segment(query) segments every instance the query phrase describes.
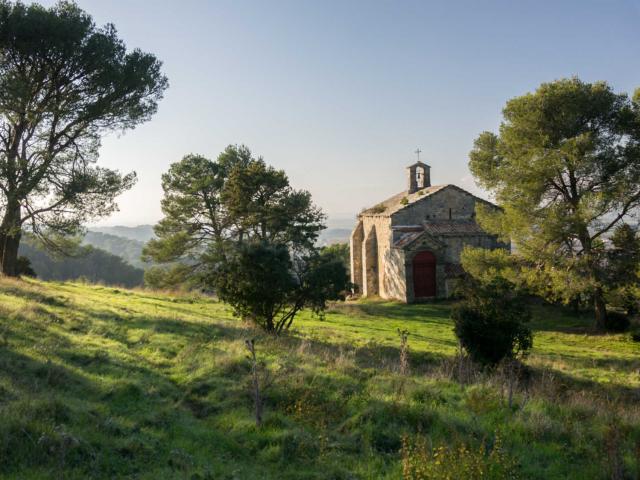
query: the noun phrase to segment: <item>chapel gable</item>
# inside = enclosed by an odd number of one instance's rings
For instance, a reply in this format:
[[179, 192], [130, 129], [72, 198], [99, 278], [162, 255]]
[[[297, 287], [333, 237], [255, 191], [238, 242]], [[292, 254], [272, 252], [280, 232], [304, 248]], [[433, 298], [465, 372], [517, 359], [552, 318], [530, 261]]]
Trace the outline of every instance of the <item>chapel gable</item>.
[[419, 161], [407, 167], [407, 189], [361, 212], [351, 237], [351, 278], [361, 296], [376, 296], [410, 302], [448, 296], [452, 293], [456, 281], [463, 273], [460, 261], [461, 250], [467, 245], [490, 249], [510, 247], [499, 242], [496, 237], [482, 230], [476, 221], [475, 208], [480, 202], [492, 208], [499, 208], [453, 184], [431, 185], [431, 166]]

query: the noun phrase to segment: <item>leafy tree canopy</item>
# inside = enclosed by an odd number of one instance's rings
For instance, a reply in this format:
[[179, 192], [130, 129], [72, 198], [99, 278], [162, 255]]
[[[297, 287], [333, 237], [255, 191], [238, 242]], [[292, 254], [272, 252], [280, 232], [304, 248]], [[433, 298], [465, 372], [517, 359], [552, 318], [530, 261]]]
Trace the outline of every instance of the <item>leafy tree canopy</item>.
[[162, 178], [164, 197], [161, 204], [164, 217], [154, 229], [158, 238], [150, 241], [144, 251], [145, 258], [158, 262], [172, 262], [181, 261], [191, 265], [194, 272], [201, 272], [203, 266], [219, 260], [227, 249], [244, 242], [261, 241], [284, 245], [295, 250], [302, 251], [312, 249], [319, 233], [324, 227], [324, 215], [313, 203], [309, 192], [293, 189], [284, 171], [268, 166], [262, 158], [254, 158], [247, 146], [232, 146], [226, 148], [215, 161], [196, 155], [187, 155], [179, 162], [172, 164]]
[[470, 154], [469, 166], [478, 183], [491, 192], [503, 209], [496, 213], [480, 206], [477, 219], [486, 230], [514, 243], [517, 254], [524, 262], [522, 270], [531, 286], [544, 295], [568, 301], [577, 293], [586, 294], [592, 299], [598, 324], [602, 326], [606, 311], [604, 301], [605, 280], [602, 271], [607, 249], [605, 239], [615, 227], [637, 215], [640, 202], [640, 89], [631, 100], [626, 94], [616, 94], [605, 82], [587, 83], [574, 78], [542, 84], [535, 92], [509, 100], [503, 111], [504, 118], [497, 135], [486, 131], [478, 137]]
[[1, 1], [0, 7], [0, 260], [4, 274], [14, 275], [21, 233], [25, 227], [52, 248], [60, 247], [54, 240], [56, 235], [77, 234], [86, 220], [110, 214], [115, 209], [114, 198], [135, 183], [135, 173], [123, 175], [115, 171], [96, 166], [101, 135], [114, 130], [128, 130], [149, 119], [156, 112], [157, 104], [168, 84], [160, 69], [162, 64], [152, 55], [138, 50], [128, 51], [112, 25], [97, 27], [90, 16], [73, 3], [61, 2], [50, 8], [6, 1]]
[[255, 158], [247, 147], [230, 145], [214, 162], [199, 155], [188, 155], [172, 166], [162, 179], [164, 192], [162, 203], [164, 217], [155, 228], [157, 237], [146, 245], [144, 252], [146, 258], [167, 264], [165, 268], [153, 268], [146, 275], [147, 284], [163, 287], [199, 282], [202, 287], [214, 290], [222, 300], [228, 302], [239, 316], [254, 322], [269, 332], [277, 334], [289, 328], [298, 312], [305, 307], [321, 315], [328, 301], [342, 298], [349, 285], [342, 253], [333, 250], [319, 251], [315, 245], [319, 233], [324, 227], [324, 214], [314, 205], [309, 192], [292, 189], [285, 172], [267, 165], [262, 158]]
[[232, 306], [236, 314], [257, 324], [268, 332], [278, 334], [290, 327], [297, 313], [304, 308], [307, 308], [320, 315], [325, 310], [327, 301], [343, 299], [349, 285], [346, 269], [341, 260], [331, 253], [318, 254], [317, 252], [291, 256], [290, 249], [284, 244], [273, 244], [263, 241], [252, 241], [240, 245], [226, 261], [218, 264], [211, 273], [210, 280], [220, 298]]
[[330, 245], [325, 246], [321, 248], [321, 253], [324, 255], [330, 255], [342, 262], [346, 269], [350, 269], [350, 247], [348, 243], [344, 243], [334, 243]]

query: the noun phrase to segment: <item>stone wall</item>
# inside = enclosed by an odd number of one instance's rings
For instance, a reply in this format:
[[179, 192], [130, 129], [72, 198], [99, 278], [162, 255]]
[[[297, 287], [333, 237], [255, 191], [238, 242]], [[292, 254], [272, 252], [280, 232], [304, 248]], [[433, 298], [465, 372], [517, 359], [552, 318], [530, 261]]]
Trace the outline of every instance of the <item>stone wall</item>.
[[[385, 278], [384, 280], [385, 271], [384, 267], [385, 263], [385, 259], [391, 246], [391, 237], [390, 218], [380, 215], [369, 215], [367, 216], [362, 216], [361, 220], [363, 224], [363, 229], [366, 236], [370, 231], [375, 231], [377, 253], [375, 262], [379, 268], [376, 268], [377, 276], [376, 283], [377, 285], [375, 293], [386, 299], [385, 284]], [[368, 270], [365, 264], [364, 269]], [[373, 290], [368, 289], [369, 293]]]
[[363, 279], [362, 272], [363, 274], [362, 255], [362, 246], [364, 238], [364, 231], [362, 222], [359, 221], [353, 231], [350, 238], [350, 259], [351, 281], [353, 284], [357, 285], [356, 292], [361, 294], [363, 285]]
[[449, 186], [396, 212], [389, 217], [382, 214], [362, 215], [351, 237], [351, 266], [352, 282], [356, 283], [363, 296], [377, 295], [386, 298], [409, 302], [413, 302], [413, 258], [419, 251], [428, 250], [436, 254], [436, 291], [438, 297], [450, 296], [456, 282], [445, 278], [445, 267], [447, 263], [459, 264], [461, 252], [465, 245], [493, 249], [507, 246], [500, 244], [494, 236], [476, 233], [439, 235], [435, 240], [427, 236], [405, 250], [393, 248], [393, 240], [392, 226], [421, 225], [428, 221], [447, 220], [475, 221], [475, 206], [478, 199], [465, 191], [453, 186]]
[[386, 251], [384, 262], [384, 282], [381, 295], [383, 298], [394, 299], [405, 302], [407, 302], [407, 272], [405, 255], [405, 251], [401, 249], [391, 248]]
[[[400, 210], [392, 215], [392, 226], [401, 225], [406, 225], [421, 224], [426, 221], [433, 220], [469, 220], [475, 218], [475, 205], [477, 200], [474, 196], [452, 186], [450, 186], [413, 203], [405, 208]], [[449, 215], [451, 211], [451, 218]]]
[[362, 245], [363, 275], [362, 295], [366, 296], [379, 295], [379, 265], [382, 265], [378, 257], [378, 241], [375, 226], [370, 226], [367, 230], [365, 226], [365, 237]]

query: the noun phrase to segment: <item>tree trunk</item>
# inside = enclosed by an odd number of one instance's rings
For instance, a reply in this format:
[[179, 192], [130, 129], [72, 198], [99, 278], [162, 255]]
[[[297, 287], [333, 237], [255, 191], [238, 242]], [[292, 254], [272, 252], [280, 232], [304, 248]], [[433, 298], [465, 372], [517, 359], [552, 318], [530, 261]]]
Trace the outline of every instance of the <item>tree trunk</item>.
[[598, 288], [595, 292], [593, 297], [594, 307], [596, 326], [598, 330], [605, 330], [606, 310], [606, 305], [603, 294], [602, 289]]
[[21, 237], [20, 213], [20, 205], [16, 202], [11, 202], [8, 206], [0, 228], [0, 263], [2, 274], [13, 277], [18, 276], [17, 265], [17, 261], [20, 241]]

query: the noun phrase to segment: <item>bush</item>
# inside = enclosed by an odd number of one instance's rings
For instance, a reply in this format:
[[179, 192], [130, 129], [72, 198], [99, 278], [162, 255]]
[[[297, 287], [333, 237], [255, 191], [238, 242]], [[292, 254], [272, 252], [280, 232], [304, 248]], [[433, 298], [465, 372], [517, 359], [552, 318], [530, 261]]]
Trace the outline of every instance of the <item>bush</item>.
[[16, 273], [20, 276], [26, 276], [36, 278], [37, 275], [32, 266], [30, 259], [25, 256], [20, 256], [17, 258]]
[[459, 292], [463, 300], [454, 307], [451, 314], [454, 321], [454, 331], [462, 346], [473, 360], [484, 365], [495, 365], [505, 358], [512, 358], [525, 353], [532, 347], [532, 333], [526, 324], [531, 317], [527, 302], [515, 289], [511, 283], [499, 276], [487, 283], [483, 283], [468, 277], [462, 283]]
[[303, 255], [292, 253], [286, 245], [263, 242], [242, 244], [234, 251], [230, 251], [227, 259], [219, 264], [210, 276], [210, 282], [220, 299], [230, 304], [237, 316], [252, 321], [269, 333], [279, 334], [290, 327], [296, 315], [303, 309], [308, 309], [320, 316], [326, 308], [328, 300], [343, 300], [350, 285], [345, 267], [342, 261], [331, 252], [323, 254], [316, 251]]
[[407, 480], [460, 479], [474, 479], [503, 480], [519, 478], [517, 463], [503, 450], [500, 438], [497, 436], [492, 446], [481, 446], [477, 448], [471, 448], [464, 444], [459, 444], [452, 447], [441, 446], [434, 449], [430, 448], [426, 437], [420, 436], [414, 439], [404, 436], [402, 442], [401, 454], [402, 460], [402, 479]]
[[604, 323], [605, 331], [619, 333], [628, 331], [630, 326], [630, 321], [627, 315], [623, 313], [614, 311], [607, 312], [607, 314]]
[[634, 326], [631, 331], [631, 337], [632, 341], [636, 342], [640, 342], [640, 326]]

